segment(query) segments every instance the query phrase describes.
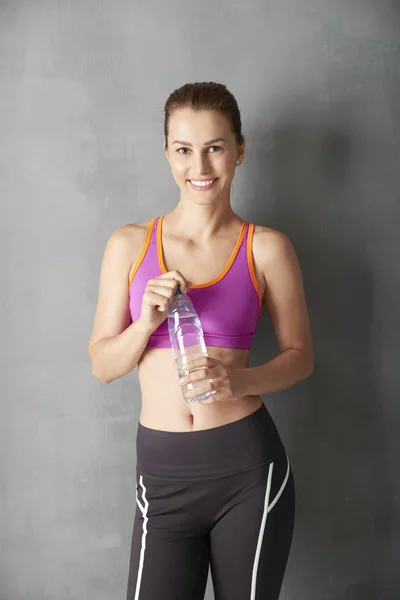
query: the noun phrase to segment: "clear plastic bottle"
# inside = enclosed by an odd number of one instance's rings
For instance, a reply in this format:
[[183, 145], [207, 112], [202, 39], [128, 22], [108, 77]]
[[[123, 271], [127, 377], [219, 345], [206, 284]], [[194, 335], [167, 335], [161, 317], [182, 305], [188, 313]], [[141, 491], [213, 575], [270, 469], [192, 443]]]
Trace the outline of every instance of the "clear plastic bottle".
[[[168, 324], [169, 334], [179, 378], [187, 374], [194, 369], [189, 370], [188, 366], [189, 362], [196, 358], [207, 356], [206, 346], [202, 326], [198, 315], [189, 297], [181, 292], [179, 284], [169, 307]], [[216, 392], [212, 391], [196, 395], [196, 389], [201, 383], [199, 382], [191, 383], [182, 387], [183, 396], [187, 403], [202, 401]]]

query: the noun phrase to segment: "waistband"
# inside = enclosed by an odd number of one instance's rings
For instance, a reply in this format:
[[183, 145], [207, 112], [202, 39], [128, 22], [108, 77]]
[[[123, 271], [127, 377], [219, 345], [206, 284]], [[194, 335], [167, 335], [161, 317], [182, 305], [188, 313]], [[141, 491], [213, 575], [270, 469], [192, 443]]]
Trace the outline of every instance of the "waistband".
[[213, 428], [186, 432], [174, 432], [150, 429], [144, 426], [139, 422], [136, 441], [137, 451], [137, 473], [148, 477], [174, 479], [213, 479], [253, 469], [285, 457], [286, 453], [274, 421], [263, 403], [260, 408], [251, 414], [234, 422]]

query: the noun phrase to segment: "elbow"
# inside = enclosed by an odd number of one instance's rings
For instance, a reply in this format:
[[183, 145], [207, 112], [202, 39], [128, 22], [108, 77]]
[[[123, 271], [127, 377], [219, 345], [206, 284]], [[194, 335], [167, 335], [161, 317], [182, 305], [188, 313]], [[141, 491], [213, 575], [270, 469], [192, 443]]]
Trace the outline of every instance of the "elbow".
[[104, 371], [98, 363], [98, 359], [97, 361], [94, 356], [92, 351], [93, 349], [93, 344], [91, 344], [88, 348], [88, 353], [91, 360], [92, 370], [91, 368], [92, 375], [102, 383], [107, 384], [111, 382], [111, 379], [107, 378], [105, 375]]
[[314, 368], [314, 358], [312, 349], [308, 350], [301, 348], [296, 349], [300, 350], [301, 356], [300, 362], [301, 366], [300, 369], [301, 373], [300, 380], [304, 380], [311, 376], [313, 372]]
[[305, 360], [305, 366], [304, 371], [305, 375], [304, 375], [303, 379], [306, 379], [312, 375], [314, 368], [314, 358], [312, 353], [309, 353], [308, 357], [307, 355], [307, 360]]
[[105, 384], [109, 384], [112, 380], [104, 377], [105, 376], [98, 375], [94, 375], [96, 374], [92, 373], [101, 383]]
[[304, 379], [306, 379], [312, 375], [314, 369], [314, 365], [313, 362], [310, 366], [309, 365], [305, 371], [305, 374], [303, 378]]
[[106, 376], [103, 370], [92, 360], [92, 375], [102, 383], [105, 384], [109, 384], [112, 380]]
[[105, 384], [109, 384], [111, 381], [112, 380], [106, 377], [105, 377], [104, 373], [98, 372], [93, 368], [92, 369], [92, 375], [102, 383]]

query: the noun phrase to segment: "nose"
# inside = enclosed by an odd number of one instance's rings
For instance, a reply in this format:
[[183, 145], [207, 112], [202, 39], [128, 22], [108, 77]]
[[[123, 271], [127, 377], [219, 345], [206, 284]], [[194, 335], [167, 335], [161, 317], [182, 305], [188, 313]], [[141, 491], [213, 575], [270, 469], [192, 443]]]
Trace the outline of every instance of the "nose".
[[201, 152], [194, 156], [193, 166], [194, 168], [194, 172], [199, 176], [207, 174], [209, 172], [210, 168], [208, 157]]

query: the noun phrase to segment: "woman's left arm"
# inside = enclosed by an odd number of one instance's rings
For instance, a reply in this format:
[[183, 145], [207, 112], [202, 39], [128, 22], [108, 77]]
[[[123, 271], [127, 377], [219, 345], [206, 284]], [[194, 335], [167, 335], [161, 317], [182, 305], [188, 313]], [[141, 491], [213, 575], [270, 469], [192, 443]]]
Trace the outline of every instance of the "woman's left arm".
[[257, 367], [237, 368], [227, 366], [220, 360], [209, 357], [197, 358], [190, 365], [195, 370], [181, 378], [180, 382], [182, 386], [204, 379], [204, 387], [196, 393], [216, 392], [201, 404], [210, 404], [220, 401], [240, 399], [246, 396], [261, 395], [285, 389], [310, 376], [313, 370], [313, 346], [301, 270], [293, 245], [284, 233], [272, 230], [263, 230], [254, 238], [253, 251], [256, 260], [258, 271], [262, 273], [266, 286], [264, 296], [265, 305], [270, 315], [274, 332], [276, 336], [280, 353], [271, 360]]
[[240, 377], [243, 395], [254, 395], [270, 393], [288, 388], [311, 375], [314, 364], [314, 355], [309, 316], [307, 308], [301, 269], [294, 247], [286, 235], [278, 231], [269, 230], [261, 232], [254, 238], [254, 255], [265, 280], [266, 286], [264, 296], [265, 304], [270, 316], [279, 347], [279, 354], [271, 360], [260, 366], [237, 370], [231, 375], [234, 380]]

